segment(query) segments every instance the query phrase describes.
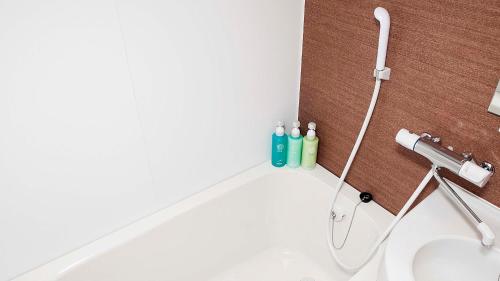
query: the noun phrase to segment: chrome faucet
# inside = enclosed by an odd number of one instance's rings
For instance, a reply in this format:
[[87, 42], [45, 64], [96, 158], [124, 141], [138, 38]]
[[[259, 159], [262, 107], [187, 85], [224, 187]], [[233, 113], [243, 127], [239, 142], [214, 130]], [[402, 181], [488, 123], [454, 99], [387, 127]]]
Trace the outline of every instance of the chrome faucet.
[[440, 138], [424, 132], [421, 136], [411, 133], [405, 129], [401, 129], [396, 136], [396, 141], [403, 146], [418, 153], [432, 162], [433, 174], [434, 178], [439, 182], [440, 186], [465, 215], [473, 222], [482, 237], [481, 241], [482, 245], [488, 247], [493, 245], [495, 240], [495, 235], [488, 225], [480, 219], [480, 218], [447, 182], [443, 178], [438, 172], [443, 168], [445, 168], [474, 184], [480, 187], [485, 185], [494, 173], [494, 167], [491, 163], [483, 162], [478, 165], [473, 158], [471, 153], [465, 153], [459, 154], [450, 149], [440, 145]]

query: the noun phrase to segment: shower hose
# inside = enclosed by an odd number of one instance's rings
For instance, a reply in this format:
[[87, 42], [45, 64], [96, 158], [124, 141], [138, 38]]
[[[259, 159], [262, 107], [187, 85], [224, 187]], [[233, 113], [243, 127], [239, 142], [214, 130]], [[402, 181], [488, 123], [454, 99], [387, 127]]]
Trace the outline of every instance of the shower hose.
[[[379, 94], [381, 83], [381, 79], [376, 79], [372, 98], [367, 113], [355, 143], [346, 164], [335, 188], [335, 192], [332, 199], [332, 203], [329, 215], [328, 223], [327, 236], [328, 243], [331, 254], [340, 267], [349, 272], [356, 272], [368, 262], [376, 252], [378, 248], [396, 225], [406, 213], [430, 180], [432, 179], [433, 175], [432, 168], [423, 179], [417, 188], [393, 220], [389, 226], [379, 237], [362, 260], [361, 262], [356, 265], [348, 265], [340, 260], [336, 248], [340, 249], [344, 246], [348, 236], [346, 236], [340, 247], [335, 247], [333, 239], [334, 239], [334, 208], [337, 197], [343, 185], [350, 168], [360, 146], [372, 116]], [[349, 224], [351, 225], [354, 217], [354, 213]], [[349, 232], [345, 235], [350, 235]]]

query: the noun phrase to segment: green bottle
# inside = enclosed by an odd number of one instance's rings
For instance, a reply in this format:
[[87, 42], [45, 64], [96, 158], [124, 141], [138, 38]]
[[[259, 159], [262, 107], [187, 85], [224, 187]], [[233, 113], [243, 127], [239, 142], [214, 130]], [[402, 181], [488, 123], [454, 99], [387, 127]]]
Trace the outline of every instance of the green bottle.
[[293, 126], [290, 134], [288, 137], [288, 143], [287, 162], [287, 166], [293, 168], [298, 168], [301, 164], [302, 148], [303, 142], [303, 138], [300, 133], [300, 121], [295, 121], [292, 126]]
[[308, 169], [313, 169], [316, 165], [317, 156], [319, 139], [316, 135], [316, 125], [313, 121], [308, 124], [308, 131], [306, 137], [303, 138], [302, 160], [301, 164], [303, 168]]

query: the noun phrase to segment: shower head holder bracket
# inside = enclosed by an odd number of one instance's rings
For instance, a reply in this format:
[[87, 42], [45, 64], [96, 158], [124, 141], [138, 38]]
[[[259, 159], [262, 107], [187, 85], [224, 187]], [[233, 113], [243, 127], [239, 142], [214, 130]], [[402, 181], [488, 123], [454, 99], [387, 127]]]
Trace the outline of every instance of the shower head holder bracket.
[[391, 69], [387, 67], [386, 67], [382, 70], [377, 70], [375, 67], [374, 72], [374, 74], [373, 74], [377, 81], [378, 80], [389, 80], [390, 78]]

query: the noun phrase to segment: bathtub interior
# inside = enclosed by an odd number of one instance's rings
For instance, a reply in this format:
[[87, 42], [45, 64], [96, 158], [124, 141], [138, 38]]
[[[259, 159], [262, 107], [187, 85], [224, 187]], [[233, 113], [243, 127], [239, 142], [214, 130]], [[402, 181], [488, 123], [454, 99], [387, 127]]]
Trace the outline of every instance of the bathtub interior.
[[[79, 262], [66, 269], [57, 280], [62, 281], [114, 280], [127, 281], [168, 280], [183, 281], [206, 280], [216, 281], [243, 280], [347, 280], [352, 276], [338, 267], [330, 256], [326, 239], [326, 221], [333, 189], [330, 185], [306, 173], [287, 170], [266, 175], [234, 188], [221, 192], [209, 199], [205, 198], [190, 208], [138, 236], [88, 259]], [[371, 206], [359, 206], [348, 241], [340, 254], [347, 262], [355, 262], [361, 259], [380, 232], [380, 224], [369, 215]], [[339, 196], [339, 205], [351, 210], [357, 202], [352, 196]], [[213, 187], [185, 201], [195, 200], [211, 192], [216, 193]], [[340, 239], [345, 229], [339, 228]]]

